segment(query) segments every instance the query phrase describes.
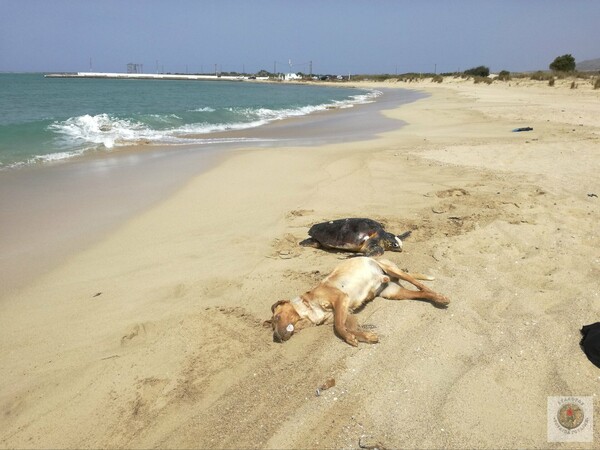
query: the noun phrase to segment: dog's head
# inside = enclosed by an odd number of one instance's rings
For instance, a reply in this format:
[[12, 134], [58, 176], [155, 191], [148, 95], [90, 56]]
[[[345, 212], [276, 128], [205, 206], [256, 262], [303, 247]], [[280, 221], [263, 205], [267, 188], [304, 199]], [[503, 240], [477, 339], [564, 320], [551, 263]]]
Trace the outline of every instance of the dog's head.
[[280, 300], [271, 306], [272, 314], [272, 318], [262, 323], [266, 327], [271, 327], [273, 331], [273, 340], [282, 343], [290, 339], [294, 332], [298, 329], [297, 324], [302, 321], [300, 316], [295, 309], [289, 300]]

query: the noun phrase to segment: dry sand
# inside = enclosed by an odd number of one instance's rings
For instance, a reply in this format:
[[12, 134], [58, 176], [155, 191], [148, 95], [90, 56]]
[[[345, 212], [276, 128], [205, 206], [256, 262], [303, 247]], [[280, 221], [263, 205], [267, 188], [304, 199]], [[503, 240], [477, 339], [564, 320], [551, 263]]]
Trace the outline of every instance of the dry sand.
[[[573, 448], [573, 444], [547, 443], [547, 396], [595, 396], [595, 418], [600, 417], [597, 395], [600, 385], [600, 370], [590, 363], [579, 348], [579, 327], [600, 320], [600, 240], [598, 232], [600, 192], [600, 93], [585, 86], [572, 90], [565, 84], [495, 83], [489, 86], [448, 79], [443, 84], [420, 83], [384, 85], [424, 90], [433, 96], [385, 113], [409, 124], [370, 141], [306, 148], [283, 148], [242, 151], [187, 184], [168, 200], [130, 220], [112, 234], [19, 291], [0, 300], [0, 447], [22, 448], [356, 448], [370, 439], [388, 448]], [[310, 288], [346, 256], [297, 246], [311, 223], [346, 216], [367, 216], [385, 222], [391, 231], [414, 230], [402, 254], [385, 254], [403, 268], [436, 276], [430, 286], [453, 300], [446, 311], [424, 302], [375, 300], [359, 313], [359, 323], [373, 325], [381, 343], [352, 348], [336, 337], [329, 325], [304, 330], [283, 345], [272, 343], [270, 333], [261, 326], [275, 300], [292, 297]], [[317, 397], [314, 390], [332, 376], [336, 385]], [[575, 445], [590, 449], [600, 442], [597, 424], [594, 442]], [[532, 126], [532, 132], [512, 133], [513, 127]]]

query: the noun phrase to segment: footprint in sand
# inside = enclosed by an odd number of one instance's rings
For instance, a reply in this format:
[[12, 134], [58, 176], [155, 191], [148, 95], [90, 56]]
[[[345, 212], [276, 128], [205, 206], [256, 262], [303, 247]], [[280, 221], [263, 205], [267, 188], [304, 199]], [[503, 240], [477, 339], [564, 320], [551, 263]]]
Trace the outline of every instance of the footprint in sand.
[[140, 337], [145, 338], [147, 334], [147, 326], [142, 323], [138, 323], [129, 327], [126, 332], [121, 338], [121, 345], [123, 346], [128, 344], [135, 339], [139, 339]]

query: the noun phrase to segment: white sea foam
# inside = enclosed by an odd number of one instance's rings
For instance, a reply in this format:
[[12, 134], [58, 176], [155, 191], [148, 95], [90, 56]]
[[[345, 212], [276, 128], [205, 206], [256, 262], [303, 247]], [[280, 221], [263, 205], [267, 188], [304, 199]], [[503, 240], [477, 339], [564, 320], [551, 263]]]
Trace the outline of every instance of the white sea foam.
[[[227, 143], [251, 140], [244, 138], [216, 138], [204, 139], [197, 137], [205, 134], [259, 127], [268, 123], [292, 117], [303, 116], [333, 108], [339, 109], [350, 108], [357, 104], [370, 103], [383, 93], [374, 90], [352, 96], [346, 100], [288, 109], [250, 108], [237, 107], [225, 109], [233, 122], [225, 123], [211, 123], [205, 122], [180, 125], [183, 118], [175, 114], [151, 114], [146, 117], [147, 121], [165, 129], [155, 129], [140, 119], [120, 118], [105, 114], [91, 115], [87, 114], [51, 124], [48, 128], [61, 137], [64, 151], [34, 157], [30, 162], [48, 162], [71, 158], [80, 155], [85, 151], [92, 148], [101, 148], [110, 149], [120, 146], [145, 143], [173, 145], [180, 144], [202, 144]], [[212, 107], [203, 107], [191, 111], [204, 112], [216, 112]]]
[[28, 161], [28, 163], [34, 163], [43, 162], [41, 163], [55, 162], [75, 157], [83, 154], [84, 150], [77, 150], [79, 151], [62, 152], [52, 153], [44, 155], [38, 155]]
[[201, 107], [194, 109], [188, 111], [193, 112], [213, 112], [217, 111], [213, 108], [209, 107]]
[[152, 141], [160, 139], [161, 133], [155, 131], [148, 128], [143, 124], [132, 120], [115, 118], [107, 114], [99, 114], [94, 116], [86, 115], [70, 118], [62, 122], [56, 122], [50, 125], [49, 129], [63, 136], [66, 140], [76, 144], [89, 144], [102, 145], [106, 148], [112, 148], [116, 145], [121, 145], [133, 143], [143, 140], [147, 140]]

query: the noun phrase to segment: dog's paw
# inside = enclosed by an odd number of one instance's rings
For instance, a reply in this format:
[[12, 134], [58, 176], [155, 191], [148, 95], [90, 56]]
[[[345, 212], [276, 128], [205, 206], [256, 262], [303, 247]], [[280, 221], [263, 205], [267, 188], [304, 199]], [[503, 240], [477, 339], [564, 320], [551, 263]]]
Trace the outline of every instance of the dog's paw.
[[450, 303], [450, 299], [447, 297], [443, 295], [439, 294], [436, 299], [436, 303], [439, 305], [444, 306], [448, 305]]
[[347, 343], [355, 347], [358, 347], [358, 341], [355, 335], [348, 333], [344, 338]]
[[370, 332], [365, 331], [363, 332], [364, 342], [372, 344], [380, 342], [377, 334]]

